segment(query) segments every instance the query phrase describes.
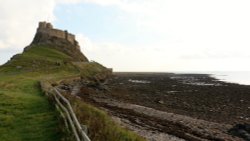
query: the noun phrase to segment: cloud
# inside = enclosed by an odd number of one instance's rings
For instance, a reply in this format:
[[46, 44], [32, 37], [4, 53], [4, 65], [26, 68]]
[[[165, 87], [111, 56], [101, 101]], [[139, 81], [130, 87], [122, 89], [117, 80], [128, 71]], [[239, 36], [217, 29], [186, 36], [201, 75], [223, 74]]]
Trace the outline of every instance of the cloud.
[[[248, 65], [246, 65], [247, 60], [249, 60], [250, 56], [247, 52], [243, 53], [239, 50], [237, 51], [233, 49], [224, 50], [223, 49], [214, 49], [202, 48], [198, 50], [190, 50], [190, 48], [183, 48], [182, 43], [178, 44], [172, 43], [172, 48], [164, 48], [163, 43], [153, 44], [149, 44], [143, 47], [129, 44], [123, 44], [112, 42], [96, 42], [81, 34], [77, 34], [77, 39], [81, 46], [82, 50], [89, 59], [97, 61], [105, 65], [105, 66], [114, 68], [115, 71], [147, 71], [151, 72], [158, 71], [214, 71], [218, 70], [223, 71], [237, 71], [248, 70], [250, 69]], [[220, 52], [219, 55], [216, 53]]]
[[[53, 21], [54, 20], [53, 11], [55, 4], [56, 3], [52, 0], [24, 0], [20, 1], [12, 0], [6, 0], [8, 1], [1, 0], [0, 3], [0, 32], [1, 30], [0, 37], [0, 43], [1, 55], [2, 53], [0, 60], [0, 64], [4, 63], [5, 61], [18, 52], [21, 52], [23, 48], [31, 42], [35, 32], [38, 22], [38, 21], [45, 20]], [[5, 49], [12, 50], [12, 54], [8, 52], [8, 53], [4, 52], [3, 49]]]
[[100, 5], [105, 6], [116, 5], [120, 5], [122, 2], [122, 0], [56, 0], [57, 3], [62, 4], [69, 4], [84, 3], [91, 3]]
[[[111, 8], [117, 8], [127, 13], [119, 16], [116, 20], [122, 20], [126, 21], [133, 20], [138, 31], [137, 36], [149, 35], [155, 40], [145, 39], [145, 43], [136, 44], [116, 42], [111, 40], [110, 42], [99, 42], [98, 39], [90, 39], [82, 33], [77, 36], [81, 43], [83, 52], [90, 58], [121, 71], [130, 70], [136, 70], [141, 71], [146, 70], [150, 71], [169, 70], [198, 70], [202, 69], [213, 70], [228, 70], [236, 68], [244, 70], [250, 70], [245, 64], [250, 61], [250, 56], [248, 55], [250, 43], [250, 19], [248, 17], [250, 2], [247, 0], [212, 0], [208, 1], [194, 0], [133, 0], [32, 0], [24, 0], [20, 1], [12, 0], [5, 1], [1, 0], [0, 5], [0, 50], [2, 54], [4, 49], [10, 49], [14, 52], [20, 52], [24, 47], [30, 43], [34, 35], [37, 26], [37, 22], [43, 20], [55, 21], [54, 11], [55, 7], [61, 4], [84, 4], [89, 3]], [[0, 63], [8, 59], [1, 56]]]
[[160, 48], [152, 48], [152, 45], [150, 45], [142, 47], [134, 45], [128, 44], [123, 44], [115, 42], [97, 42], [93, 41], [84, 35], [79, 33], [76, 37], [79, 42], [81, 49], [84, 53], [90, 60], [94, 60], [103, 64], [108, 67], [114, 68], [114, 71], [149, 71], [153, 72], [154, 71], [165, 70], [169, 69], [170, 66], [174, 66], [175, 62], [171, 61], [177, 56], [170, 55], [172, 54], [172, 52], [168, 52], [164, 49]]
[[101, 0], [103, 1], [95, 0], [41, 0], [43, 1], [37, 0], [24, 0], [20, 1], [12, 0], [5, 1], [1, 0], [0, 5], [0, 32], [1, 30], [0, 39], [0, 48], [22, 48], [30, 43], [32, 39], [36, 29], [38, 21], [44, 21], [44, 20], [52, 22], [56, 19], [53, 12], [56, 5], [59, 4], [77, 3], [82, 2], [92, 2], [98, 4], [104, 5], [108, 5], [115, 4], [117, 0]]
[[21, 1], [9, 0], [7, 1], [1, 1], [0, 8], [0, 19], [1, 17], [0, 26], [1, 33], [0, 36], [0, 48], [23, 48], [25, 44], [26, 45], [30, 43], [33, 35], [35, 31], [38, 21], [43, 20], [50, 18], [50, 20], [53, 20], [53, 14], [54, 2], [50, 0], [45, 0], [41, 1], [35, 0], [25, 0]]

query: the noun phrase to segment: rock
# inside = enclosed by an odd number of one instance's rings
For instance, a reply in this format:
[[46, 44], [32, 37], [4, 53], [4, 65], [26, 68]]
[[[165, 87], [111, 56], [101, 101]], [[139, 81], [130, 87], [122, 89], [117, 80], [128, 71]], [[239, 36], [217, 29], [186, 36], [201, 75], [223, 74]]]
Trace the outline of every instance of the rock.
[[59, 88], [63, 90], [70, 91], [71, 89], [69, 86], [65, 85], [61, 85]]
[[164, 101], [163, 100], [159, 100], [158, 103], [160, 104], [164, 104]]
[[22, 66], [16, 66], [17, 69], [22, 69]]
[[250, 124], [238, 124], [236, 125], [231, 129], [229, 131], [230, 134], [236, 136], [237, 136], [244, 139], [244, 140], [249, 141], [250, 141]]

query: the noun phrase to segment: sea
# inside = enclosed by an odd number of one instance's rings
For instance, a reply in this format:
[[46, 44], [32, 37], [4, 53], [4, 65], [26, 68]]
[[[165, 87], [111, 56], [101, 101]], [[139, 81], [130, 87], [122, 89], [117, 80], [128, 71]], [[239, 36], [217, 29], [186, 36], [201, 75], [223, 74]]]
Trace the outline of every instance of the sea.
[[243, 71], [239, 72], [214, 72], [213, 71], [212, 76], [220, 80], [228, 82], [241, 84], [244, 85], [250, 85], [250, 71]]
[[233, 83], [235, 83], [243, 85], [250, 85], [250, 71], [211, 71], [209, 72], [178, 72], [181, 73], [186, 73], [203, 74], [209, 74], [213, 77], [222, 81]]

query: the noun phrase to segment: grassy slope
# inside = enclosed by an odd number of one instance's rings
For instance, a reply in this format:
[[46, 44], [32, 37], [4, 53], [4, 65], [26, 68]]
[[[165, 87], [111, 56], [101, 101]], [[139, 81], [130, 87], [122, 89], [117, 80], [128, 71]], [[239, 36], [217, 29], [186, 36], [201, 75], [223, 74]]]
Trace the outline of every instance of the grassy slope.
[[42, 94], [39, 88], [39, 84], [36, 78], [29, 78], [25, 76], [17, 75], [19, 76], [6, 76], [0, 78], [0, 100], [1, 98], [0, 105], [0, 137], [1, 141], [29, 141], [33, 140], [40, 141], [55, 141], [60, 139], [60, 134], [58, 131], [58, 122], [56, 118], [56, 114], [54, 110]]
[[[59, 124], [54, 107], [50, 105], [47, 99], [43, 94], [39, 86], [39, 81], [44, 79], [49, 80], [58, 80], [66, 77], [80, 75], [79, 69], [76, 69], [75, 66], [70, 63], [70, 57], [63, 53], [54, 49], [45, 47], [35, 47], [37, 48], [32, 48], [28, 51], [16, 57], [5, 65], [0, 67], [0, 140], [3, 141], [55, 141], [61, 139], [62, 135], [59, 129]], [[87, 105], [78, 101], [78, 105], [83, 108], [88, 109], [86, 113], [77, 112], [78, 114], [84, 122], [93, 123], [88, 125], [98, 128], [91, 131], [97, 131], [100, 133], [90, 135], [95, 138], [94, 141], [101, 139], [112, 141], [125, 140], [123, 141], [143, 140], [130, 132], [127, 131], [114, 124], [106, 114], [90, 105]], [[84, 75], [85, 71], [87, 76], [91, 75], [91, 70], [87, 69], [82, 69], [81, 74]], [[94, 122], [96, 122], [100, 120], [105, 128], [98, 126], [93, 126]], [[96, 71], [101, 71], [98, 69], [92, 69]], [[94, 116], [96, 120], [92, 120]]]
[[[61, 136], [58, 127], [59, 124], [57, 118], [57, 114], [54, 109], [49, 103], [45, 96], [43, 95], [39, 85], [39, 80], [47, 78], [62, 77], [65, 75], [69, 75], [71, 71], [67, 72], [59, 71], [60, 70], [70, 70], [73, 66], [59, 66], [55, 65], [55, 62], [67, 60], [69, 57], [62, 53], [52, 49], [46, 48], [35, 48], [19, 56], [10, 62], [0, 68], [0, 133], [0, 137], [1, 141], [30, 141], [34, 140], [39, 141], [53, 141], [60, 140]], [[23, 68], [16, 68], [16, 66], [20, 66]]]

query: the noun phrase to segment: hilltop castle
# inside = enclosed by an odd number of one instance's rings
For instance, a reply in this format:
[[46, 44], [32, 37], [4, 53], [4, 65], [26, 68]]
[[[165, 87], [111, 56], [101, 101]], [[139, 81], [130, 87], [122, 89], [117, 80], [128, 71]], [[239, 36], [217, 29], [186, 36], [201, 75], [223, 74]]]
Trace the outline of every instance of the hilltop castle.
[[45, 22], [39, 22], [39, 25], [37, 29], [37, 34], [41, 34], [46, 35], [49, 37], [56, 37], [62, 39], [64, 39], [68, 41], [79, 49], [80, 49], [80, 48], [77, 41], [75, 39], [75, 35], [71, 34], [70, 32], [69, 34], [67, 30], [63, 31], [59, 29], [54, 29], [51, 23]]
[[81, 61], [88, 62], [88, 59], [81, 53], [79, 44], [78, 43], [75, 38], [75, 35], [74, 35], [70, 33], [66, 30], [63, 31], [63, 30], [53, 28], [52, 24], [47, 22], [39, 22], [39, 24], [34, 38], [31, 44], [24, 49], [25, 50], [27, 50], [33, 47], [49, 47], [54, 48], [60, 50], [66, 54], [72, 57], [74, 61]]

